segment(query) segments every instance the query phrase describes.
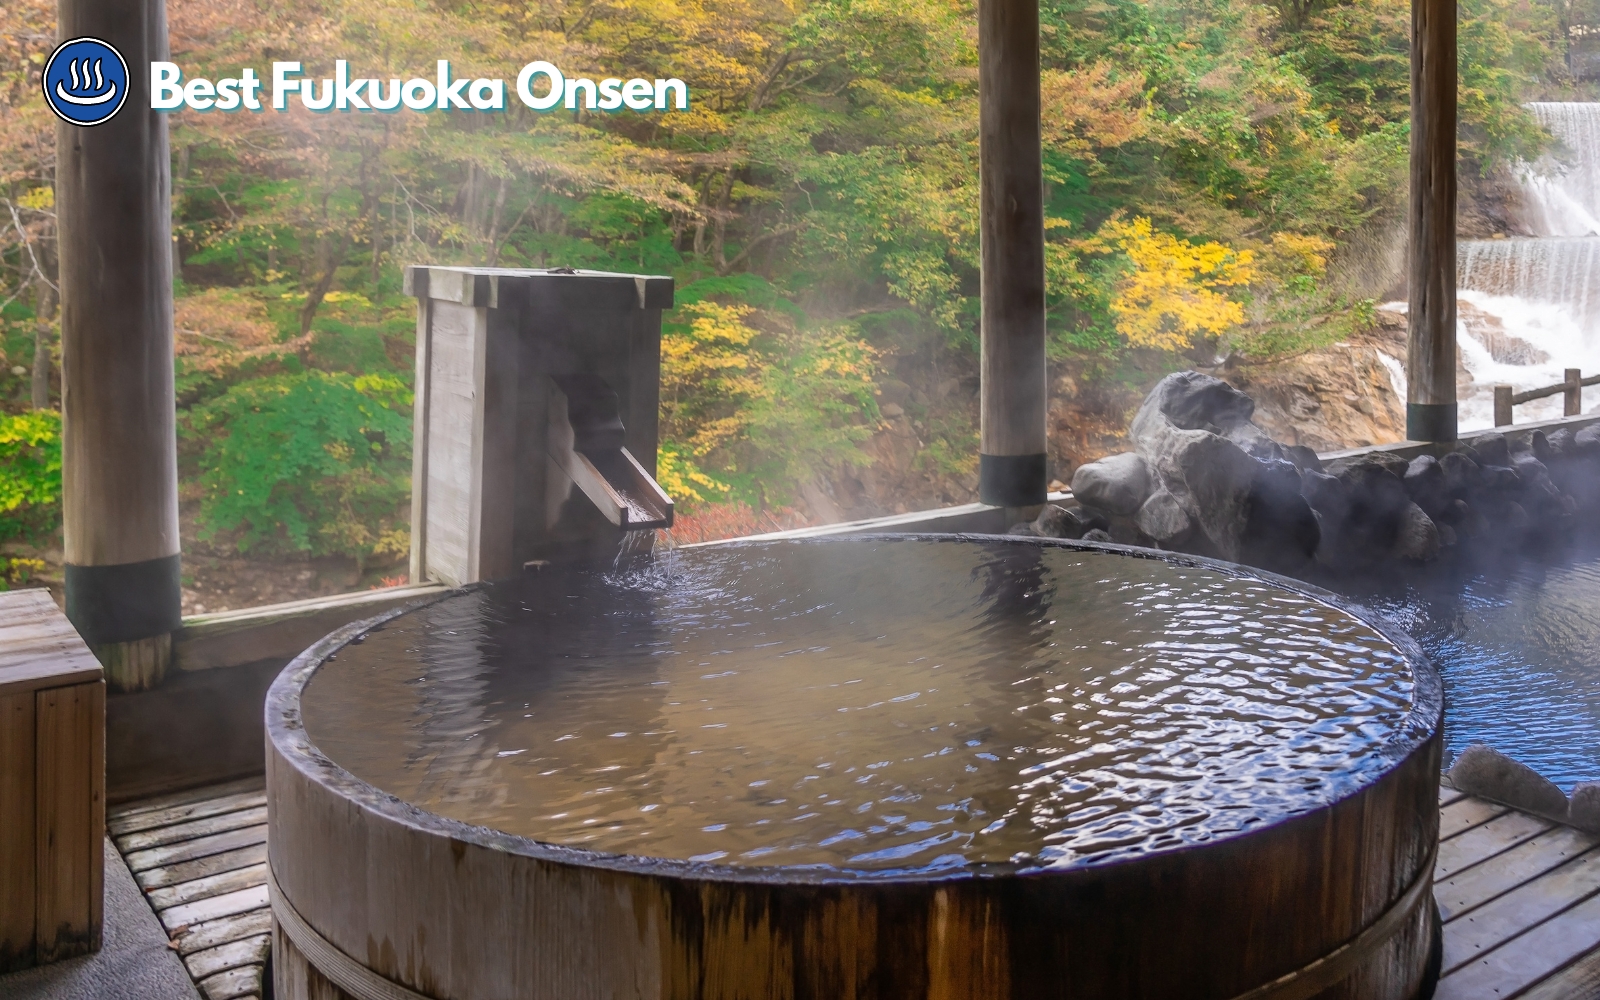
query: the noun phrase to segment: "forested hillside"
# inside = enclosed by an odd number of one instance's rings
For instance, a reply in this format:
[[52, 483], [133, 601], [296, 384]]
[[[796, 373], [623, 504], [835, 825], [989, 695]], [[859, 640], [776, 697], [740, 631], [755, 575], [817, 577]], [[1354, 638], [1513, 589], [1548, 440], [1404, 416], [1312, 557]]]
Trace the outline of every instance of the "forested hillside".
[[[346, 57], [354, 76], [428, 76], [442, 57], [461, 75], [510, 77], [529, 59], [550, 59], [572, 75], [680, 77], [692, 88], [687, 112], [532, 112], [513, 100], [506, 113], [178, 114], [171, 119], [179, 403], [186, 521], [195, 547], [217, 554], [348, 560], [364, 583], [395, 574], [406, 545], [414, 302], [400, 295], [402, 265], [416, 262], [579, 267], [675, 275], [678, 304], [665, 321], [662, 470], [690, 521], [730, 530], [792, 517], [820, 518], [969, 500], [976, 482], [977, 114], [974, 5], [968, 0], [556, 0], [529, 3], [168, 0], [173, 56], [190, 75], [214, 77], [297, 58], [318, 78]], [[1361, 333], [1391, 276], [1370, 261], [1403, 210], [1408, 97], [1406, 0], [1041, 0], [1054, 473], [1062, 479], [1119, 431], [1129, 401], [1164, 371], [1221, 356], [1280, 358]], [[0, 537], [47, 547], [53, 515], [56, 396], [52, 120], [37, 91], [38, 68], [56, 41], [52, 3], [9, 0], [0, 16], [0, 350]], [[1467, 189], [1548, 141], [1519, 102], [1567, 93], [1565, 0], [1463, 0], [1460, 10], [1462, 170]], [[33, 568], [13, 545], [12, 579]]]

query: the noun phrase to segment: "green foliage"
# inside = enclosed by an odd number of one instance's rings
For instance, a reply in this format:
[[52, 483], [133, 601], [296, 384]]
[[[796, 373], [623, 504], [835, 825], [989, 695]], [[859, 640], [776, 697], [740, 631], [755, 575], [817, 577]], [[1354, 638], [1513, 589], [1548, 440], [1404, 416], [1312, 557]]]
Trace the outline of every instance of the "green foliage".
[[41, 539], [53, 533], [60, 525], [60, 503], [62, 484], [61, 420], [55, 411], [30, 411], [17, 414], [0, 414], [0, 540], [11, 538]]
[[409, 390], [397, 377], [379, 375], [356, 376], [314, 370], [242, 382], [189, 412], [183, 424], [184, 439], [201, 447], [199, 463], [203, 495], [200, 512], [203, 539], [229, 533], [240, 550], [282, 554], [347, 555], [363, 566], [370, 557], [396, 557], [409, 549], [405, 523], [409, 491], [411, 431]]

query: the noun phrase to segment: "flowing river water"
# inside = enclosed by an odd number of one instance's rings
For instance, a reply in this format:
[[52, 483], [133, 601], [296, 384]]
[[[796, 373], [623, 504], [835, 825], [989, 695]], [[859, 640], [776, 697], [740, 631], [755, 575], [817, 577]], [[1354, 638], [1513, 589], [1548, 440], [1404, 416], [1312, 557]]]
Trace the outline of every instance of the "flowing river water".
[[[1600, 103], [1535, 103], [1528, 106], [1558, 141], [1556, 147], [1538, 161], [1519, 168], [1523, 227], [1533, 235], [1484, 240], [1463, 240], [1458, 245], [1458, 340], [1462, 363], [1472, 382], [1459, 386], [1460, 426], [1465, 431], [1493, 426], [1493, 385], [1510, 384], [1520, 391], [1562, 382], [1564, 368], [1581, 368], [1586, 375], [1600, 373]], [[1557, 395], [1516, 407], [1517, 422], [1560, 417], [1563, 397]], [[1397, 359], [1388, 359], [1403, 400], [1403, 375]], [[1585, 413], [1600, 405], [1600, 389], [1590, 389]]]

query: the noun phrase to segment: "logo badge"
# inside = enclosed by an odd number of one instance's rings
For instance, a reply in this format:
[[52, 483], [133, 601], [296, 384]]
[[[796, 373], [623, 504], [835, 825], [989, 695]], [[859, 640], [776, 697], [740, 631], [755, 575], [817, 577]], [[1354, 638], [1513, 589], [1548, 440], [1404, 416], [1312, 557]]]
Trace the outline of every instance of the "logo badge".
[[116, 49], [104, 41], [89, 36], [63, 42], [54, 52], [45, 65], [41, 78], [46, 101], [57, 116], [68, 123], [84, 127], [97, 125], [109, 120], [119, 111], [126, 99], [129, 86], [129, 72], [126, 62]]

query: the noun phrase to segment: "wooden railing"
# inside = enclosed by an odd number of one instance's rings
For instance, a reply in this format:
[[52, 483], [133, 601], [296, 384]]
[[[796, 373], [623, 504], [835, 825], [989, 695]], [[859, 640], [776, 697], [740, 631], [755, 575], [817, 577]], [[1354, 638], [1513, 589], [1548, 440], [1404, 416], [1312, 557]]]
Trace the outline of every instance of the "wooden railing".
[[1565, 394], [1564, 407], [1564, 416], [1576, 416], [1582, 413], [1582, 390], [1584, 386], [1600, 385], [1600, 374], [1583, 379], [1580, 369], [1565, 369], [1563, 383], [1517, 393], [1510, 385], [1494, 385], [1494, 423], [1496, 427], [1507, 426], [1513, 424], [1513, 407], [1527, 402], [1561, 393]]

